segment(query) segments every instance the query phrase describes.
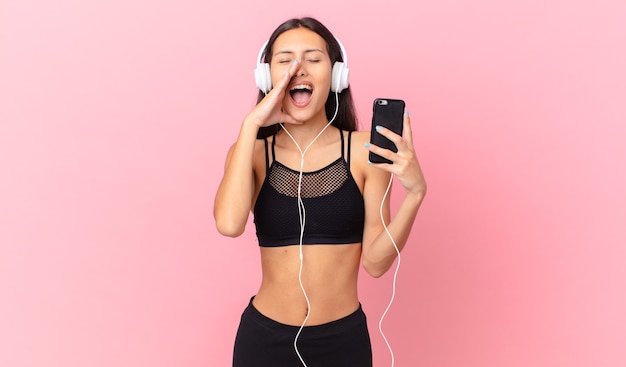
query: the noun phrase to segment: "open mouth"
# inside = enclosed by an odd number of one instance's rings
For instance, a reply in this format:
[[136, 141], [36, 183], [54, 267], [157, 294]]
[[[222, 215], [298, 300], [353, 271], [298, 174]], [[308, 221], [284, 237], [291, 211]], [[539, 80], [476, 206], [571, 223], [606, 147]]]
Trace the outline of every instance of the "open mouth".
[[307, 105], [310, 101], [312, 97], [313, 89], [312, 85], [308, 83], [299, 83], [294, 85], [293, 85], [289, 91], [289, 93], [294, 104], [299, 107], [303, 107]]

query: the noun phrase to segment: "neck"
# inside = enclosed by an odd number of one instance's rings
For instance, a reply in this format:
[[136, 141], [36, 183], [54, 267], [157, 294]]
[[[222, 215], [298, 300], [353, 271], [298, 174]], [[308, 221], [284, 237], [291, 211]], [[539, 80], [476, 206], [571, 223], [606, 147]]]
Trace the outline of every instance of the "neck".
[[311, 123], [307, 122], [302, 125], [293, 125], [285, 126], [283, 123], [282, 128], [285, 132], [290, 141], [291, 139], [303, 156], [313, 143], [321, 138], [330, 127], [330, 124], [327, 120], [320, 123]]
[[306, 152], [311, 145], [322, 136], [325, 131], [329, 128], [331, 124], [337, 117], [339, 101], [338, 100], [338, 94], [335, 92], [336, 104], [337, 107], [334, 114], [330, 120], [328, 120], [324, 109], [321, 109], [316, 116], [300, 125], [291, 125], [288, 131], [284, 124], [281, 124], [282, 128], [297, 147], [303, 157]]

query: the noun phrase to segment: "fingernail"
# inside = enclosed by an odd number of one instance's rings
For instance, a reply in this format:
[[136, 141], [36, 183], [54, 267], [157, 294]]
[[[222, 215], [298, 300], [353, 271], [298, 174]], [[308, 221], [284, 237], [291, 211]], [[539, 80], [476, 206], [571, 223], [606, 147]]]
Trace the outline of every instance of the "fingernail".
[[301, 60], [298, 58], [297, 58], [293, 60], [292, 63], [293, 64], [297, 63]]
[[372, 164], [372, 162], [368, 160], [367, 164], [368, 162], [368, 165], [370, 165]]
[[383, 128], [382, 127], [377, 125], [375, 128], [377, 130], [375, 131], [379, 131]]
[[370, 143], [367, 142], [363, 145], [367, 148], [371, 147], [370, 146]]
[[407, 116], [409, 116], [409, 112], [407, 109], [405, 112], [406, 117]]

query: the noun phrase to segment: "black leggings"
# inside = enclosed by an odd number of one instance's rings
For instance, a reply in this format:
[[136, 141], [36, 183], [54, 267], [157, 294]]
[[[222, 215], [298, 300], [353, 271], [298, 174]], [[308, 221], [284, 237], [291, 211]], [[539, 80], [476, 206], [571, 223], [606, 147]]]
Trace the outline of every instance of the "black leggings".
[[[360, 305], [355, 312], [341, 319], [320, 325], [304, 327], [298, 338], [297, 346], [301, 356], [308, 367], [372, 367], [372, 355], [370, 339], [365, 315]], [[251, 301], [242, 315], [234, 346], [233, 367], [304, 367], [294, 349], [294, 339], [300, 327], [287, 325], [275, 321], [263, 315], [253, 306]]]

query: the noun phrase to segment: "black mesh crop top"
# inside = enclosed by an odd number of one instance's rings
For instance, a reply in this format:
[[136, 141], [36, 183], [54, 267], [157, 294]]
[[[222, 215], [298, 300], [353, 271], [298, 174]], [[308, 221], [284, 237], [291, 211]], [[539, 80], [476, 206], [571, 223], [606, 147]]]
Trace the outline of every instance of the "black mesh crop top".
[[[348, 132], [348, 140], [347, 159], [344, 158], [344, 134], [341, 130], [341, 157], [327, 166], [317, 171], [303, 173], [301, 195], [305, 211], [305, 226], [302, 244], [346, 244], [362, 242], [364, 223], [364, 202], [363, 197], [349, 169], [351, 132]], [[267, 137], [265, 140], [266, 166], [266, 175], [254, 207], [254, 221], [260, 247], [275, 247], [300, 244], [300, 222], [297, 203], [299, 172], [285, 166], [275, 159], [275, 139], [272, 139], [271, 149], [272, 161], [270, 165]]]

